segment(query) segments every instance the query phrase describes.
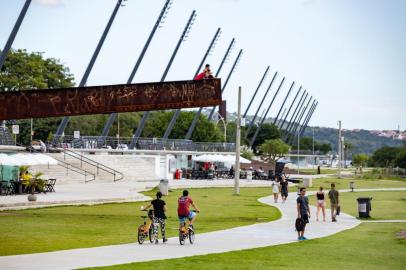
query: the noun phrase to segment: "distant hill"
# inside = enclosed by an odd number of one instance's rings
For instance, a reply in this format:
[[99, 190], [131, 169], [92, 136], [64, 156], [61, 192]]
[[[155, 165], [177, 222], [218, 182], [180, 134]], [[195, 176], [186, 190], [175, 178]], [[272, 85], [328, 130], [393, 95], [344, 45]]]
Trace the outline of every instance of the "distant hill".
[[[354, 148], [352, 151], [354, 154], [359, 153], [364, 153], [371, 154], [377, 149], [383, 146], [393, 146], [397, 147], [402, 145], [404, 143], [400, 140], [379, 136], [372, 131], [366, 130], [360, 129], [362, 130], [343, 130], [342, 133], [344, 137], [345, 142], [348, 142], [352, 144]], [[333, 128], [319, 127], [314, 127], [315, 140], [325, 143], [331, 143], [333, 150], [336, 151], [338, 142], [338, 130]], [[313, 127], [307, 127], [303, 135], [307, 137], [312, 137], [313, 131]]]
[[[342, 133], [344, 137], [345, 141], [351, 143], [353, 146], [353, 150], [351, 151], [353, 154], [362, 153], [371, 154], [377, 149], [383, 146], [393, 146], [397, 147], [402, 145], [403, 141], [398, 139], [394, 139], [381, 136], [378, 136], [377, 132], [373, 131], [360, 129], [361, 130], [343, 130]], [[333, 151], [337, 151], [338, 137], [338, 129], [333, 128], [321, 127], [314, 127], [315, 140], [321, 143], [330, 143], [332, 147]], [[313, 131], [313, 127], [307, 127], [304, 133], [304, 137], [312, 137]], [[237, 117], [237, 113], [227, 113], [228, 121], [234, 121]], [[275, 119], [270, 117], [265, 120], [266, 123], [272, 123]], [[254, 117], [251, 115], [247, 115], [246, 120], [247, 123]], [[258, 121], [259, 117], [255, 120]]]

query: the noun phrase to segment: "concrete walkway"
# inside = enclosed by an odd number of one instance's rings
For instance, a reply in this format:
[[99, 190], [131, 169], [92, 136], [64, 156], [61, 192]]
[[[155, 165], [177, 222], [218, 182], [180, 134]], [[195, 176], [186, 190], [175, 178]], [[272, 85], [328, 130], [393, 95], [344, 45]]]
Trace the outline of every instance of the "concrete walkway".
[[[275, 204], [270, 196], [258, 200], [266, 204], [278, 207], [282, 214], [281, 219], [271, 222], [206, 233], [198, 234], [194, 245], [187, 244], [180, 246], [177, 238], [170, 238], [168, 243], [156, 245], [145, 243], [141, 245], [136, 243], [59, 251], [53, 252], [0, 257], [0, 269], [68, 269], [112, 265], [136, 262], [185, 257], [199, 255], [218, 253], [297, 242], [297, 234], [294, 228], [294, 223], [297, 215], [296, 210], [296, 193], [291, 193], [286, 203]], [[325, 237], [357, 226], [361, 222], [353, 217], [343, 213], [340, 215], [337, 223], [325, 222], [316, 222], [314, 217], [315, 213], [315, 207], [311, 206], [312, 216], [305, 235], [310, 239]], [[199, 229], [197, 220], [196, 226], [197, 234]]]

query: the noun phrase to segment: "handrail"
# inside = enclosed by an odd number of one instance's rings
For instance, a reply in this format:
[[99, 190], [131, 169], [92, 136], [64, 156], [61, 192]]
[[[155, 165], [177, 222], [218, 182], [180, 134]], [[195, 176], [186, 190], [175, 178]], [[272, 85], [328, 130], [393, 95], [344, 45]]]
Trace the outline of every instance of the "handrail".
[[[93, 173], [87, 171], [81, 168], [75, 166], [66, 162], [56, 158], [57, 162], [58, 160], [58, 165], [62, 167], [67, 169], [67, 171], [70, 170], [82, 175], [85, 176], [85, 183], [92, 181], [93, 181], [96, 179], [96, 175]], [[87, 180], [87, 176], [89, 175], [93, 176], [93, 178], [89, 180]]]
[[[86, 157], [82, 154], [67, 149], [63, 149], [65, 155], [67, 154], [68, 155], [81, 161], [81, 165], [82, 167], [82, 162], [84, 162], [92, 166], [96, 167], [97, 173], [96, 172], [97, 176], [99, 173], [99, 169], [100, 169], [114, 176], [113, 177], [114, 182], [124, 179], [124, 174], [112, 168], [101, 163]], [[65, 160], [65, 156], [64, 156], [64, 157]]]

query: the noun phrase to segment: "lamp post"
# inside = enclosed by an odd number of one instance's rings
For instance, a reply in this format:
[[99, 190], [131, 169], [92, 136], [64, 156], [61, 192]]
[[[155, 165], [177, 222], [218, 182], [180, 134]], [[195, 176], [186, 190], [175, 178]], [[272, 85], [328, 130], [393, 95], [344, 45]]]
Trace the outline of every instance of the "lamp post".
[[341, 120], [339, 120], [338, 123], [339, 128], [338, 145], [338, 178], [341, 178], [341, 136], [342, 138], [341, 131]]
[[298, 140], [297, 151], [297, 159], [298, 165], [297, 163], [298, 168], [297, 169], [299, 175], [300, 173], [300, 166], [299, 157], [300, 153], [299, 155], [300, 149], [300, 141], [299, 130], [298, 133], [298, 137], [297, 135]]
[[313, 134], [312, 139], [312, 145], [313, 159], [313, 171], [314, 169], [315, 163], [315, 159], [314, 144], [314, 127], [313, 125], [312, 132], [312, 136]]
[[236, 149], [235, 170], [235, 174], [234, 193], [235, 195], [239, 195], [240, 191], [239, 187], [240, 169], [240, 146], [241, 126], [240, 128], [241, 120], [241, 86], [239, 86], [238, 91], [238, 103], [236, 132]]

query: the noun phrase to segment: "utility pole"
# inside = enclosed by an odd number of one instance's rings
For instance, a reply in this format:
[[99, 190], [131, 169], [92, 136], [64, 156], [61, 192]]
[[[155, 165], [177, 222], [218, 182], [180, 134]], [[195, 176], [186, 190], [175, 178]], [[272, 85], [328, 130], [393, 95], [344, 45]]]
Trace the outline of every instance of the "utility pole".
[[285, 77], [283, 77], [277, 90], [271, 102], [268, 107], [263, 119], [261, 121], [260, 125], [258, 125], [258, 126], [255, 133], [250, 142], [250, 147], [252, 148], [253, 145], [265, 120], [268, 114], [270, 109], [271, 109], [273, 103], [281, 88], [285, 80]]
[[338, 178], [341, 178], [341, 139], [342, 135], [341, 130], [341, 120], [339, 120], [338, 123], [338, 128], [339, 126], [338, 131]]
[[239, 196], [240, 192], [239, 186], [240, 170], [240, 148], [241, 126], [241, 86], [239, 86], [238, 91], [238, 106], [237, 113], [236, 134], [236, 145], [235, 174], [234, 179], [235, 177], [234, 190], [234, 194]]
[[[154, 25], [150, 34], [140, 54], [132, 71], [131, 72], [129, 77], [127, 81], [127, 84], [131, 84], [137, 72], [144, 57], [157, 29], [162, 25], [164, 19], [165, 19], [170, 8], [172, 3], [172, 0], [166, 0], [166, 1], [159, 15], [157, 20]], [[117, 113], [114, 113], [110, 114], [108, 119], [106, 122], [102, 132], [101, 136], [98, 141], [98, 146], [100, 147], [104, 144], [105, 140], [108, 135], [110, 129], [114, 122], [116, 118]]]
[[[209, 45], [209, 46], [200, 63], [192, 79], [193, 79], [198, 75], [206, 60], [208, 56], [213, 49], [219, 37], [221, 32], [221, 28], [218, 28], [212, 40]], [[164, 134], [163, 139], [164, 140], [166, 141], [172, 131], [177, 119], [180, 115], [181, 109], [176, 109], [178, 110], [174, 110], [174, 114]]]
[[249, 110], [251, 105], [252, 105], [252, 103], [255, 98], [258, 91], [262, 85], [263, 82], [267, 75], [270, 68], [270, 66], [267, 66], [267, 67], [257, 87], [247, 107], [244, 113], [243, 118], [245, 118]]
[[[186, 25], [176, 46], [164, 72], [161, 78], [160, 82], [163, 82], [165, 79], [174, 60], [182, 42], [184, 41], [190, 31], [192, 25], [193, 25], [196, 16], [196, 12], [194, 9]], [[144, 112], [143, 116], [137, 129], [133, 136], [133, 137], [130, 144], [130, 149], [134, 149], [135, 145], [137, 142], [145, 126], [145, 124], [150, 112], [148, 111], [149, 112]]]
[[300, 159], [299, 161], [300, 157], [300, 137], [298, 133], [297, 150], [297, 159], [298, 165], [297, 163], [298, 168], [297, 169], [297, 173], [300, 174]]
[[[228, 83], [231, 76], [235, 70], [236, 67], [238, 63], [239, 62], [243, 52], [243, 48], [242, 50], [241, 48], [236, 58], [228, 76], [222, 88], [222, 93], [223, 93]], [[209, 121], [213, 119], [212, 118], [216, 108], [216, 106], [213, 106], [208, 118]]]
[[259, 111], [261, 108], [267, 96], [269, 91], [270, 91], [271, 87], [272, 86], [274, 81], [277, 76], [278, 72], [275, 72], [273, 77], [259, 105], [254, 115], [254, 116], [250, 122], [249, 126], [248, 127], [246, 132], [245, 139], [249, 138], [248, 137], [249, 132], [251, 129], [254, 123]]
[[[200, 107], [197, 112], [196, 112], [191, 124], [185, 137], [185, 140], [189, 140], [192, 136], [194, 129], [197, 123], [199, 117], [203, 109], [203, 107]], [[223, 66], [225, 62], [228, 58], [231, 51], [234, 46], [235, 42], [235, 38], [233, 38], [224, 56], [216, 73], [215, 77], [218, 77]]]
[[[118, 0], [109, 20], [106, 26], [98, 43], [89, 63], [81, 80], [79, 84], [79, 88], [85, 86], [88, 78], [92, 69], [101, 49], [109, 31], [123, 0]], [[52, 141], [52, 145], [56, 145], [63, 133], [69, 121], [69, 117], [65, 116], [62, 120], [57, 129], [56, 133], [55, 133]]]

